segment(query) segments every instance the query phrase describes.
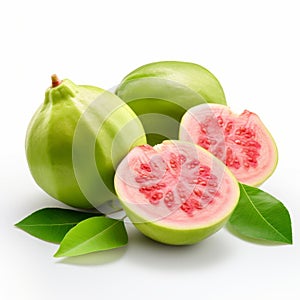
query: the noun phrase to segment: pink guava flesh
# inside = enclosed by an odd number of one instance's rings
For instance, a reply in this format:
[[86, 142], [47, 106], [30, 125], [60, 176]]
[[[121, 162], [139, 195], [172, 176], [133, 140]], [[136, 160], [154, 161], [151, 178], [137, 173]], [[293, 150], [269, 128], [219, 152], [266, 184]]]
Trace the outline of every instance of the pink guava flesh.
[[271, 175], [275, 169], [277, 164], [277, 147], [272, 137], [260, 119], [255, 113], [245, 110], [239, 115], [232, 112], [227, 106], [216, 104], [203, 104], [194, 107], [187, 111], [182, 119], [179, 137], [180, 140], [189, 141], [197, 144], [209, 151], [225, 163], [240, 182], [248, 185], [257, 186], [267, 179]]
[[128, 216], [143, 233], [160, 242], [172, 244], [183, 244], [196, 242], [218, 230], [228, 218], [237, 204], [239, 193], [239, 188], [237, 182], [232, 174], [226, 166], [209, 152], [194, 144], [181, 141], [164, 141], [163, 143], [152, 147], [148, 145], [135, 147], [123, 160], [117, 168], [115, 179], [115, 188]]

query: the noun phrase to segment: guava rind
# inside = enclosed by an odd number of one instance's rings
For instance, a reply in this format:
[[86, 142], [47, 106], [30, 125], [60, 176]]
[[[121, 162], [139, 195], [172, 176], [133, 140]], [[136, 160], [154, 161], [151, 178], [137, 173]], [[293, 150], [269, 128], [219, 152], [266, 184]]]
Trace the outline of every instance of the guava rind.
[[232, 214], [230, 214], [214, 224], [206, 227], [193, 228], [184, 230], [170, 227], [162, 226], [154, 222], [150, 222], [138, 216], [135, 212], [124, 206], [124, 210], [137, 229], [146, 236], [156, 241], [164, 244], [173, 245], [185, 245], [194, 244], [199, 242], [215, 233], [221, 229], [227, 222]]
[[[195, 219], [191, 222], [190, 216], [186, 216], [186, 221], [177, 222], [174, 218], [175, 210], [168, 215], [161, 215], [158, 219], [156, 214], [152, 213], [153, 219], [149, 220], [149, 205], [146, 209], [146, 213], [143, 212], [145, 201], [139, 198], [133, 192], [130, 196], [127, 191], [134, 187], [129, 179], [131, 170], [129, 166], [132, 156], [134, 160], [139, 158], [131, 155], [138, 147], [134, 148], [121, 162], [118, 167], [115, 176], [115, 189], [122, 205], [127, 215], [137, 229], [141, 231], [146, 236], [161, 243], [173, 245], [184, 245], [196, 243], [206, 238], [219, 230], [226, 224], [238, 202], [239, 196], [239, 187], [235, 178], [227, 167], [219, 160], [206, 150], [196, 145], [187, 142], [171, 140], [173, 141], [165, 141], [161, 144], [156, 146], [171, 144], [179, 148], [185, 146], [196, 148], [202, 155], [213, 161], [215, 168], [221, 168], [226, 173], [225, 177], [226, 187], [227, 192], [226, 197], [230, 199], [226, 204], [222, 204], [221, 212], [217, 210], [218, 215], [213, 215], [209, 217], [209, 221], [205, 221], [201, 220], [202, 224]], [[206, 213], [210, 214], [214, 210], [209, 209]], [[155, 205], [150, 209], [157, 210]], [[143, 162], [145, 160], [140, 158]], [[231, 189], [228, 189], [229, 185]]]
[[[147, 64], [138, 68], [127, 75], [122, 81], [116, 90], [116, 94], [130, 106], [140, 118], [146, 131], [148, 143], [151, 145], [162, 142], [163, 139], [177, 139], [180, 119], [187, 109], [201, 103], [218, 103], [226, 105], [226, 101], [223, 89], [216, 77], [212, 73], [202, 66], [190, 62], [172, 61], [161, 61]], [[163, 133], [159, 128], [164, 128]]]
[[[37, 184], [52, 197], [71, 206], [86, 209], [100, 205], [108, 200], [116, 197], [114, 192], [113, 181], [116, 166], [132, 147], [146, 143], [144, 131], [140, 121], [135, 114], [119, 97], [95, 86], [77, 85], [65, 78], [57, 87], [51, 87], [46, 90], [44, 102], [33, 116], [27, 130], [25, 144], [26, 156], [31, 173]], [[116, 145], [115, 138], [120, 142]]]

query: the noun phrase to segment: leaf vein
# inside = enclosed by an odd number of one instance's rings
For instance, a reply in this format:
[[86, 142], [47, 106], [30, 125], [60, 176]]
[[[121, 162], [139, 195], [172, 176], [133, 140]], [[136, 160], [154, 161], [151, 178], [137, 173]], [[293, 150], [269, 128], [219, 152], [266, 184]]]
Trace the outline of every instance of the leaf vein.
[[24, 227], [45, 227], [60, 226], [71, 225], [75, 225], [79, 223], [77, 222], [74, 222], [70, 223], [62, 223], [46, 224], [17, 224], [17, 226]]

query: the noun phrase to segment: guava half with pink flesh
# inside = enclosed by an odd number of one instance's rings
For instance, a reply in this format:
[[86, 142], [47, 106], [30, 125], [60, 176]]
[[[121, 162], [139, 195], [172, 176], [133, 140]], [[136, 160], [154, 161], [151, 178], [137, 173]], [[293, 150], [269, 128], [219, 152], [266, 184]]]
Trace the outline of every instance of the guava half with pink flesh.
[[256, 114], [245, 109], [240, 115], [234, 113], [227, 106], [216, 104], [202, 104], [193, 107], [186, 112], [182, 118], [179, 136], [179, 139], [195, 143], [208, 150], [225, 163], [240, 182], [246, 184], [253, 186], [257, 186], [264, 182], [274, 171], [277, 165], [278, 157], [277, 148], [273, 138], [257, 114]]
[[219, 230], [227, 221], [237, 204], [239, 197], [239, 187], [237, 181], [231, 172], [220, 160], [204, 149], [194, 144], [182, 141], [168, 140], [153, 147], [148, 145], [138, 146], [131, 150], [118, 166], [115, 176], [115, 189], [127, 215], [136, 227], [145, 235], [161, 243], [176, 245], [192, 244], [198, 242]]

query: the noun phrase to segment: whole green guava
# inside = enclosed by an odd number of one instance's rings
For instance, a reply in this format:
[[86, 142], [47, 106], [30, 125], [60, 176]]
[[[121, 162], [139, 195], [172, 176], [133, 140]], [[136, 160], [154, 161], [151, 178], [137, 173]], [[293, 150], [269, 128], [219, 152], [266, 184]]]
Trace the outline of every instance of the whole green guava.
[[108, 200], [116, 198], [114, 190], [113, 180], [116, 167], [131, 148], [138, 145], [145, 144], [146, 140], [142, 124], [130, 107], [117, 96], [100, 88], [94, 86], [78, 85], [67, 79], [59, 80], [56, 75], [52, 75], [52, 86], [46, 90], [44, 102], [35, 113], [28, 127], [25, 144], [27, 161], [32, 175], [36, 182], [43, 190], [56, 199], [71, 206], [81, 208], [88, 208], [97, 207]]

